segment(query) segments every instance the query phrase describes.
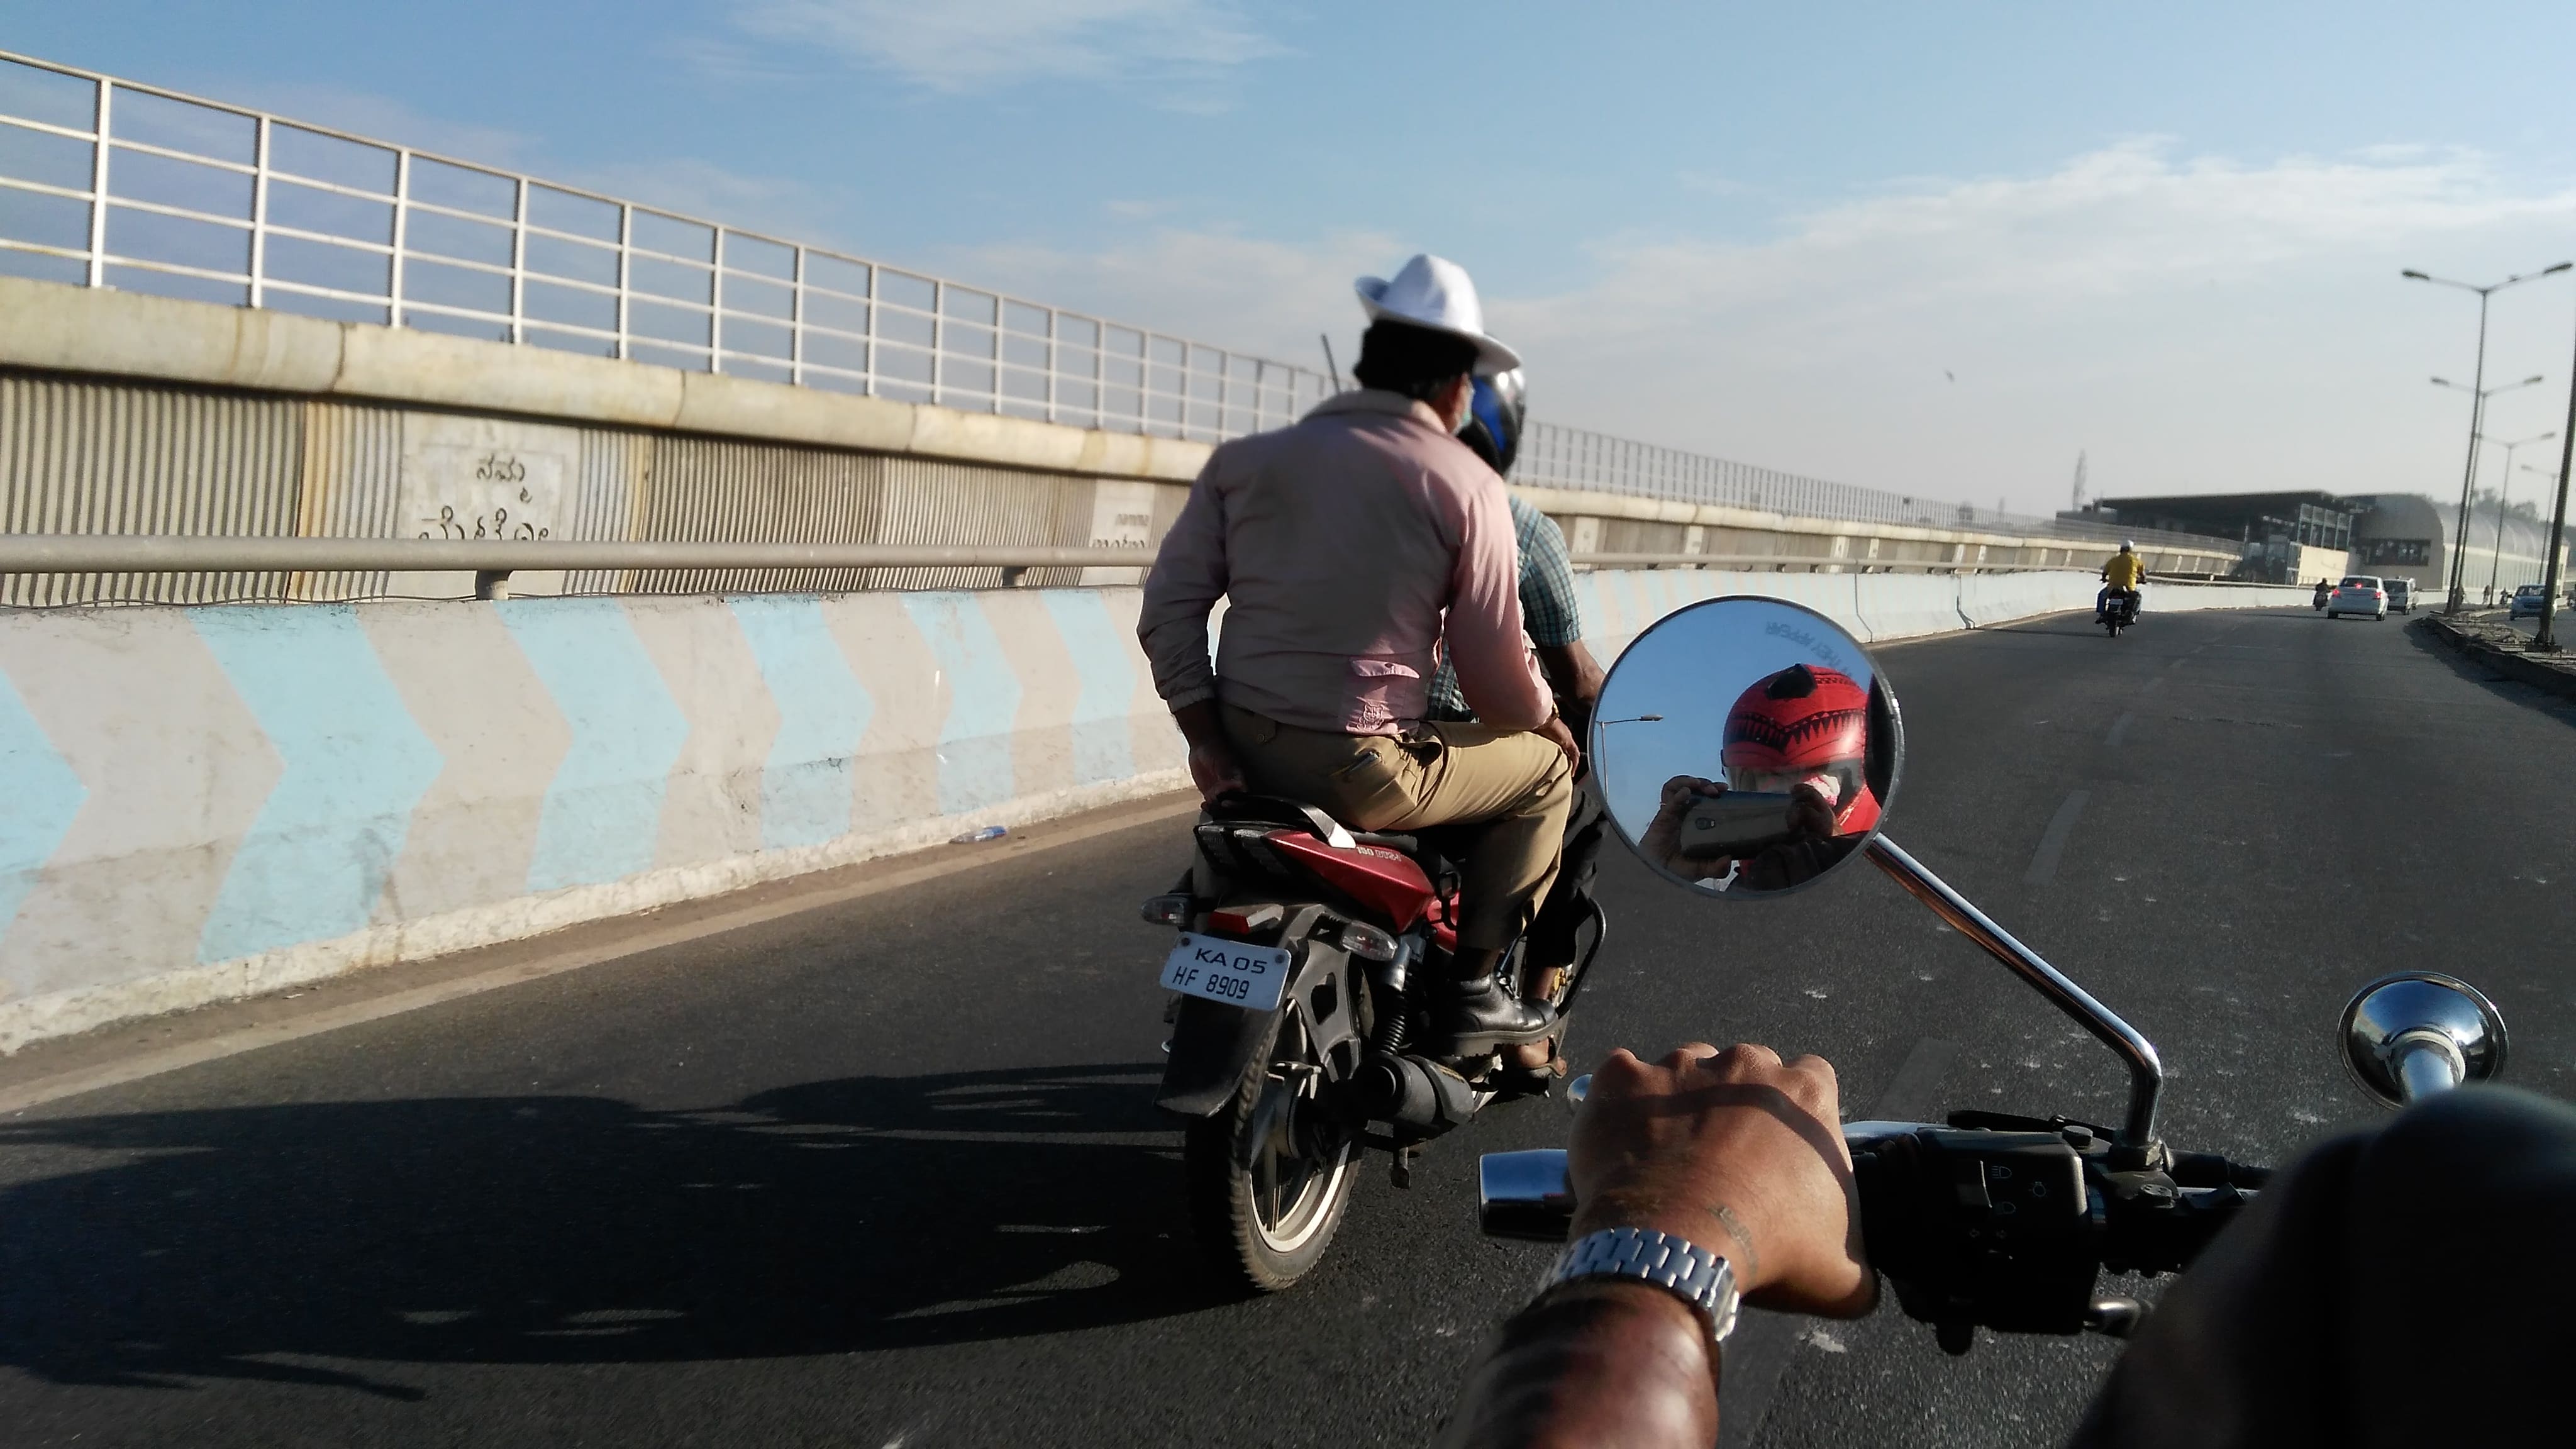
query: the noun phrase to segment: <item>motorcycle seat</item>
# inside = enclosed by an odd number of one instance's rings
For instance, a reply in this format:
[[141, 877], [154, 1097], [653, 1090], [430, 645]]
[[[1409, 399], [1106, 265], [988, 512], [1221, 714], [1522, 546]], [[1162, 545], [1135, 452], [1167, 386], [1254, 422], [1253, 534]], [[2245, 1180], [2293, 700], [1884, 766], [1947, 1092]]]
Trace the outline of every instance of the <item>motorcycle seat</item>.
[[1413, 859], [1434, 881], [1454, 871], [1452, 860], [1463, 852], [1450, 827], [1419, 834], [1352, 831], [1321, 808], [1287, 797], [1231, 791], [1204, 805], [1201, 815], [1211, 821], [1273, 825], [1301, 829], [1330, 845], [1372, 845], [1393, 849]]

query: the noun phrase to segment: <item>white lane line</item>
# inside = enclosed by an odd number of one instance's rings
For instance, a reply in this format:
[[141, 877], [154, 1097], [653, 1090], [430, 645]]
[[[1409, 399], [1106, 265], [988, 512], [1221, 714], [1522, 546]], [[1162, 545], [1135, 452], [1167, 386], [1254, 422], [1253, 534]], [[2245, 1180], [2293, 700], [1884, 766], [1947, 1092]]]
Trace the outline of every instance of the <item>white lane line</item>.
[[[1724, 1370], [1720, 1379], [1721, 1410], [1718, 1449], [1748, 1449], [1756, 1440], [1778, 1384], [1793, 1363], [1799, 1334], [1809, 1323], [1803, 1316], [1747, 1308], [1726, 1346]], [[1958, 1054], [1957, 1043], [1929, 1036], [1917, 1042], [1864, 1120], [1908, 1121], [1929, 1119], [1941, 1081]]]
[[2151, 678], [2141, 689], [2142, 694], [2157, 692], [2161, 689], [2168, 675], [2160, 673]]
[[385, 996], [250, 1027], [0, 1088], [0, 1114], [14, 1113], [66, 1097], [117, 1086], [188, 1067], [647, 952], [703, 940], [762, 923], [848, 903], [1194, 811], [1199, 801], [1189, 794], [1156, 809], [1120, 808], [1109, 818], [1068, 826], [1026, 839], [1022, 849], [1008, 854], [970, 853], [870, 877], [841, 888], [773, 900], [707, 915], [690, 921], [625, 933], [613, 940]]
[[2042, 886], [2052, 880], [2070, 835], [2089, 798], [2089, 790], [2072, 791], [2055, 813], [2045, 830], [2025, 875], [2025, 884]]
[[2124, 711], [2117, 718], [2109, 731], [2105, 741], [2106, 746], [2116, 749], [2120, 746], [2134, 718], [2131, 712]]

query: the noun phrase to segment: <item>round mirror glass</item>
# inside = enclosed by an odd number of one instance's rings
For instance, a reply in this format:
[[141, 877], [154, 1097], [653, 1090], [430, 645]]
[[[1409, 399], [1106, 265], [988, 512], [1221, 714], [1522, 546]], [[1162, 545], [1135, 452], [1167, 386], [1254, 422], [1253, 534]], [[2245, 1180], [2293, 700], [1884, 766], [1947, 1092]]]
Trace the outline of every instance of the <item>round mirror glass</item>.
[[1697, 603], [1665, 617], [1627, 646], [1608, 675], [1596, 708], [1590, 751], [1611, 818], [1624, 840], [1651, 866], [1678, 883], [1728, 899], [1798, 890], [1857, 857], [1892, 803], [1903, 752], [1895, 696], [1863, 646], [1830, 619], [1800, 605], [1770, 598], [1728, 597]]

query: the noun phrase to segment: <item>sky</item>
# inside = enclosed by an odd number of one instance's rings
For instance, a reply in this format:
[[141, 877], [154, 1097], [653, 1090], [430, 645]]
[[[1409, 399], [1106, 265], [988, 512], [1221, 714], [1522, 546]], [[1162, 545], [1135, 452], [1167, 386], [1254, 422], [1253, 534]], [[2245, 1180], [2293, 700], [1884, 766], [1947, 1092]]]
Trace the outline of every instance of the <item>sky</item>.
[[[479, 160], [1314, 367], [1326, 331], [1346, 362], [1361, 322], [1349, 283], [1429, 249], [1475, 273], [1495, 332], [1526, 354], [1535, 416], [1861, 485], [2037, 512], [2067, 506], [2079, 451], [2095, 495], [2294, 488], [2457, 494], [2468, 402], [2427, 379], [2471, 375], [2479, 309], [2470, 294], [2399, 279], [2404, 267], [2483, 284], [2576, 256], [2576, 162], [2563, 79], [2576, 55], [2576, 8], [2538, 4], [1814, 4], [1367, 5], [1329, 0], [457, 0], [398, 6], [375, 0], [0, 0], [0, 47]], [[2520, 438], [2560, 427], [2576, 330], [2576, 272], [2497, 294], [2487, 375], [2552, 379], [2496, 401], [2490, 435]]]

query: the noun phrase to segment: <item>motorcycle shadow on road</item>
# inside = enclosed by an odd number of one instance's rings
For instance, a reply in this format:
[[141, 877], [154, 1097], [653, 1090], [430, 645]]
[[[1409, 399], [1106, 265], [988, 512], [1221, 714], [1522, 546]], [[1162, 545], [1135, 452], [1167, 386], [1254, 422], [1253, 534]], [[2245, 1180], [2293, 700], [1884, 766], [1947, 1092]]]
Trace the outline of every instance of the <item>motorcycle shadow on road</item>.
[[835, 1080], [764, 1093], [725, 1110], [662, 1113], [598, 1098], [543, 1096], [320, 1103], [50, 1120], [0, 1125], [0, 1361], [60, 1383], [176, 1387], [204, 1378], [280, 1380], [418, 1399], [422, 1391], [349, 1368], [347, 1362], [532, 1364], [695, 1360], [836, 1353], [1043, 1334], [1193, 1311], [1220, 1301], [1197, 1277], [1181, 1203], [1176, 1136], [1150, 1105], [1151, 1064]]

